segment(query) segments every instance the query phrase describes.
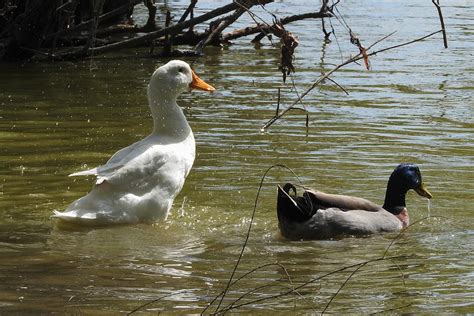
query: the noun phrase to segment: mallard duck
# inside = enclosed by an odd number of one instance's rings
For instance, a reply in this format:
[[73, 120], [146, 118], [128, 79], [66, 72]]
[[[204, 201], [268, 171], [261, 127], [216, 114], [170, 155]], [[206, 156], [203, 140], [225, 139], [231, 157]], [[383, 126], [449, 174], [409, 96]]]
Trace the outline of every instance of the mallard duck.
[[385, 232], [397, 231], [409, 225], [409, 218], [405, 201], [405, 197], [408, 190], [413, 189], [421, 196], [431, 199], [433, 197], [424, 186], [419, 168], [415, 164], [403, 164], [397, 166], [388, 180], [384, 204], [380, 206], [366, 199], [344, 195], [329, 194], [307, 188], [302, 196], [298, 197], [295, 186], [290, 183], [285, 184], [283, 188], [278, 185], [277, 210], [280, 230], [283, 236], [291, 240], [310, 239], [329, 239], [345, 235], [360, 236]]
[[154, 222], [167, 217], [175, 198], [182, 188], [195, 159], [195, 140], [191, 129], [182, 110], [176, 103], [177, 97], [182, 93], [192, 89], [196, 89], [213, 92], [214, 88], [199, 78], [185, 61], [173, 60], [158, 68], [151, 77], [147, 91], [149, 105], [153, 119], [153, 131], [149, 136], [135, 143], [116, 152], [104, 165], [88, 170], [74, 173], [69, 176], [96, 176], [97, 180], [90, 193], [74, 202], [63, 212], [55, 211], [53, 216], [63, 221], [93, 225], [135, 223], [142, 222]]

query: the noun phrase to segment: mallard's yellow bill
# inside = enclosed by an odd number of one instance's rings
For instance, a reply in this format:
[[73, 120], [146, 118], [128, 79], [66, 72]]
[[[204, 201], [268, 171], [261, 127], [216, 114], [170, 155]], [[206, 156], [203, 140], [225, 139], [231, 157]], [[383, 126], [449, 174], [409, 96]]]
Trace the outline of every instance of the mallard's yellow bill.
[[427, 190], [423, 183], [421, 183], [419, 187], [414, 189], [419, 195], [427, 198], [430, 199], [432, 198], [432, 194]]

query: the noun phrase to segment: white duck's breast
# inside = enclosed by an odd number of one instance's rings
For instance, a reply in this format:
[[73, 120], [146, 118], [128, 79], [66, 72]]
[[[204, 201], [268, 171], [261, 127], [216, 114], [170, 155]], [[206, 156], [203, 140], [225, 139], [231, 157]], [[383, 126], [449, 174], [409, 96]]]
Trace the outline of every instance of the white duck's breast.
[[149, 164], [143, 166], [144, 174], [140, 182], [146, 186], [158, 187], [162, 190], [167, 191], [170, 196], [175, 197], [183, 187], [185, 179], [191, 170], [195, 157], [194, 139], [191, 141], [187, 140], [176, 144], [158, 145], [152, 150], [161, 152], [161, 158], [155, 157], [149, 160]]

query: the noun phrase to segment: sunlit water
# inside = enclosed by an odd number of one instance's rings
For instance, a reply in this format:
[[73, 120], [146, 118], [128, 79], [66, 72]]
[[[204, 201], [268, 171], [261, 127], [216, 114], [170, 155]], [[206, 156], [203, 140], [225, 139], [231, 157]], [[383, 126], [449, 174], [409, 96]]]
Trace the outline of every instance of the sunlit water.
[[[332, 77], [349, 92], [348, 96], [328, 81], [303, 100], [311, 116], [308, 130], [302, 112], [294, 112], [262, 134], [259, 128], [273, 115], [281, 79], [277, 68], [279, 52], [266, 41], [259, 49], [249, 43], [250, 38], [239, 40], [227, 49], [207, 48], [205, 57], [191, 61], [199, 75], [219, 90], [213, 95], [198, 93], [186, 94], [180, 99], [197, 139], [197, 160], [168, 220], [153, 226], [140, 225], [69, 231], [58, 229], [50, 216], [53, 210], [61, 210], [90, 189], [94, 179], [66, 177], [71, 172], [103, 164], [115, 151], [147, 135], [152, 128], [145, 97], [146, 84], [154, 68], [166, 61], [146, 58], [146, 48], [133, 58], [123, 58], [118, 55], [99, 56], [90, 61], [0, 65], [0, 313], [124, 313], [164, 296], [141, 310], [156, 313], [160, 311], [198, 313], [225, 287], [244, 241], [262, 174], [273, 164], [284, 164], [293, 169], [306, 185], [331, 192], [359, 195], [382, 203], [387, 178], [398, 162], [417, 162], [433, 198], [430, 211], [425, 200], [411, 192], [407, 199], [412, 222], [419, 221], [395, 241], [386, 256], [410, 256], [401, 259], [371, 263], [358, 270], [326, 310], [335, 313], [369, 313], [393, 311], [400, 313], [474, 313], [474, 236], [472, 211], [474, 186], [474, 9], [470, 1], [443, 1], [450, 48], [443, 49], [441, 36], [372, 57], [370, 73], [358, 65], [350, 65]], [[292, 278], [292, 284], [282, 266], [266, 266], [231, 287], [221, 307], [249, 302], [275, 295], [344, 267], [381, 257], [396, 235], [392, 234], [327, 241], [288, 242], [279, 235], [275, 207], [276, 183], [296, 180], [287, 170], [272, 169], [264, 182], [248, 244], [235, 277], [264, 264], [280, 263]], [[437, 13], [430, 1], [344, 1], [339, 10], [366, 46], [395, 30], [396, 34], [377, 46], [382, 48], [416, 38], [439, 28]], [[320, 22], [307, 20], [287, 26], [301, 39], [296, 52], [294, 83], [300, 93], [324, 71], [328, 71], [342, 59], [357, 54], [357, 48], [349, 44], [346, 30], [334, 19], [338, 43], [323, 44]], [[326, 277], [300, 289], [297, 293], [238, 307], [237, 311], [321, 312], [354, 268]], [[291, 6], [285, 2], [267, 6], [280, 16], [312, 10], [301, 4]], [[289, 85], [282, 90], [282, 107], [296, 99]], [[199, 2], [197, 14], [215, 6], [213, 2]], [[173, 4], [172, 10], [183, 10], [185, 2]], [[262, 10], [256, 10], [261, 16], [271, 20]]]

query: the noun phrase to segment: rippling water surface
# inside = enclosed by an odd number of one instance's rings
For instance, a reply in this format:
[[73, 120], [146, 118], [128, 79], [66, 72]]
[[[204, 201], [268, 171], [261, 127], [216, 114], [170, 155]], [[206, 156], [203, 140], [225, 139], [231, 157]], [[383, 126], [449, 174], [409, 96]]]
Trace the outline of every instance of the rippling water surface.
[[[215, 94], [187, 93], [180, 99], [197, 139], [197, 159], [168, 220], [153, 226], [141, 225], [69, 231], [58, 229], [50, 216], [53, 210], [61, 210], [90, 189], [93, 179], [67, 177], [71, 172], [103, 164], [115, 151], [149, 134], [151, 124], [145, 97], [146, 84], [154, 68], [166, 61], [146, 58], [145, 49], [135, 58], [123, 58], [119, 55], [99, 56], [90, 61], [0, 65], [0, 313], [125, 313], [161, 297], [141, 310], [153, 313], [164, 311], [199, 313], [225, 286], [245, 239], [260, 179], [269, 166], [282, 163], [293, 169], [306, 185], [334, 193], [355, 194], [382, 203], [387, 178], [398, 162], [418, 163], [432, 195], [431, 218], [419, 222], [398, 238], [388, 251], [389, 256], [409, 255], [405, 258], [368, 264], [355, 273], [326, 310], [335, 313], [373, 313], [390, 311], [408, 313], [474, 313], [474, 236], [472, 211], [474, 186], [474, 9], [470, 1], [443, 1], [450, 48], [443, 49], [441, 36], [371, 57], [372, 71], [368, 72], [360, 65], [349, 65], [332, 77], [350, 93], [346, 95], [329, 81], [304, 98], [304, 105], [311, 115], [308, 129], [302, 112], [294, 112], [262, 134], [259, 127], [274, 114], [281, 78], [277, 68], [279, 52], [266, 41], [258, 48], [243, 39], [228, 48], [207, 48], [205, 57], [190, 61], [201, 77], [219, 89]], [[276, 183], [295, 180], [287, 170], [272, 169], [266, 178], [258, 202], [253, 229], [236, 277], [262, 265], [280, 263], [262, 267], [233, 286], [221, 306], [246, 304], [237, 311], [321, 312], [355, 268], [322, 277], [326, 273], [382, 256], [396, 235], [387, 235], [326, 241], [289, 242], [279, 235], [275, 207]], [[345, 1], [339, 7], [346, 21], [367, 45], [394, 31], [398, 32], [377, 46], [382, 48], [416, 38], [439, 28], [437, 13], [430, 1]], [[305, 20], [287, 27], [301, 39], [296, 52], [294, 83], [299, 93], [324, 72], [357, 50], [349, 44], [346, 30], [334, 19], [337, 40], [324, 45], [319, 21]], [[410, 192], [408, 202], [412, 222], [428, 217], [427, 201]], [[314, 8], [297, 1], [271, 4], [267, 8], [281, 16]], [[281, 90], [283, 107], [297, 98], [290, 83]], [[265, 299], [312, 280], [316, 281], [287, 296]], [[212, 1], [198, 2], [199, 13], [216, 6]], [[184, 9], [187, 1], [170, 3], [173, 10]], [[252, 22], [247, 15], [239, 26]], [[255, 11], [269, 20], [268, 13]]]

